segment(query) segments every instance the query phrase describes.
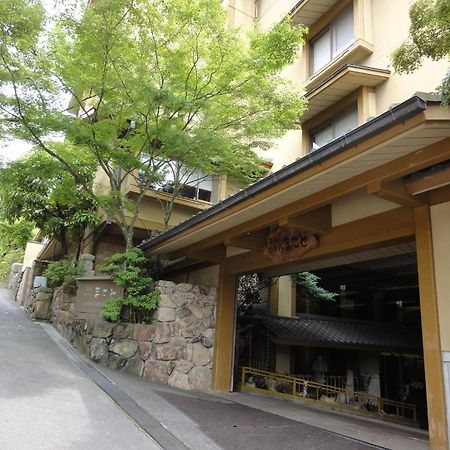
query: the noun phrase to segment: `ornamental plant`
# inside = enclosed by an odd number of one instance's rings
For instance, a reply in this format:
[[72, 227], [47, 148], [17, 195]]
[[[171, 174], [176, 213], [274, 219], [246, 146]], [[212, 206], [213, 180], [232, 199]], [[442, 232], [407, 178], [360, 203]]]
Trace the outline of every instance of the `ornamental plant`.
[[118, 298], [110, 299], [105, 302], [103, 306], [102, 317], [106, 320], [113, 322], [120, 320], [135, 323], [151, 322], [152, 318], [152, 312], [157, 306], [159, 298], [159, 293], [154, 290], [154, 281], [148, 272], [148, 261], [140, 248], [134, 248], [123, 253], [117, 253], [111, 256], [101, 271], [111, 275], [114, 282], [119, 286], [123, 287], [123, 296]]
[[48, 279], [50, 287], [55, 287], [62, 286], [64, 290], [70, 290], [75, 288], [76, 284], [76, 279], [84, 275], [84, 269], [78, 266], [76, 262], [72, 259], [66, 257], [60, 260], [51, 262], [47, 267], [43, 274]]

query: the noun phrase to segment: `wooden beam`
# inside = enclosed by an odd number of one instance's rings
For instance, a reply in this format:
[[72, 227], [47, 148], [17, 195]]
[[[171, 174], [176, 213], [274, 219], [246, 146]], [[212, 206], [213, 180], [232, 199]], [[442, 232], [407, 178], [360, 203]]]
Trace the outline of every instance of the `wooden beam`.
[[406, 184], [406, 188], [408, 192], [412, 195], [418, 194], [446, 186], [450, 184], [450, 167], [445, 169], [439, 170], [433, 173], [412, 181]]
[[[414, 236], [414, 223], [412, 210], [408, 208], [398, 208], [386, 212], [338, 226], [333, 228], [329, 234], [321, 236], [319, 246], [296, 260], [283, 264], [278, 264], [266, 257], [260, 252], [251, 252], [227, 258], [225, 262], [226, 272], [230, 274], [237, 274], [262, 271], [274, 267], [284, 267], [304, 261], [317, 259], [328, 256], [342, 254], [372, 248], [390, 242], [402, 241]], [[286, 273], [290, 273], [287, 268]]]
[[[449, 153], [450, 137], [429, 146], [426, 150], [422, 149], [375, 168], [304, 198], [290, 204], [274, 210], [253, 219], [245, 223], [237, 225], [197, 243], [187, 248], [203, 248], [215, 245], [233, 236], [240, 236], [268, 226], [279, 221], [280, 217], [304, 213], [328, 204], [335, 200], [358, 190], [365, 189], [368, 184], [381, 180], [388, 182], [448, 159]], [[237, 205], [238, 210], [243, 209], [245, 205]], [[202, 228], [206, 224], [200, 224], [196, 227]], [[229, 214], [233, 213], [235, 209], [230, 209]]]
[[[277, 222], [282, 215], [300, 214], [330, 203], [335, 199], [365, 187], [369, 183], [378, 179], [392, 180], [445, 160], [449, 157], [448, 145], [450, 144], [450, 138], [447, 138], [418, 151], [412, 153], [380, 166], [297, 201], [247, 222], [236, 226], [196, 243], [194, 247], [200, 245], [204, 248], [224, 241], [224, 239], [260, 229]], [[240, 202], [232, 207], [226, 209], [223, 214], [216, 214], [210, 219], [199, 223], [169, 240], [162, 242], [152, 249], [152, 253], [158, 252], [159, 247], [164, 254], [164, 246], [182, 239], [186, 236], [203, 229], [207, 226], [223, 220], [224, 216], [229, 217], [283, 190], [298, 184], [307, 179], [363, 153], [369, 149], [381, 145], [385, 142], [422, 124], [426, 119], [425, 114], [421, 113], [406, 121], [396, 125], [379, 135], [373, 136], [355, 146], [338, 153], [332, 157], [297, 174], [291, 178], [249, 198], [247, 202]]]
[[236, 287], [237, 281], [235, 276], [226, 275], [224, 269], [224, 265], [221, 263], [219, 275], [218, 300], [216, 311], [216, 324], [215, 339], [213, 351], [213, 356], [212, 377], [211, 386], [213, 390], [225, 392], [232, 389], [232, 380], [234, 353], [235, 320], [236, 300]]
[[428, 411], [430, 444], [430, 449], [448, 449], [448, 435], [445, 399], [446, 399], [443, 376], [439, 322], [439, 316], [435, 276], [430, 211], [427, 205], [414, 210], [418, 273], [419, 277], [420, 307], [421, 311], [422, 331]]
[[192, 251], [185, 254], [187, 256], [193, 259], [218, 263], [222, 262], [226, 256], [226, 247], [223, 245], [218, 245], [213, 247], [196, 251]]
[[268, 229], [263, 229], [255, 232], [251, 233], [238, 237], [232, 237], [225, 240], [225, 245], [250, 250], [262, 250], [265, 245], [268, 232]]
[[378, 180], [367, 185], [366, 189], [368, 194], [376, 196], [392, 202], [402, 206], [414, 208], [415, 207], [422, 206], [424, 202], [410, 194], [407, 190], [405, 184], [401, 180], [397, 180], [389, 182], [385, 182]]
[[295, 216], [285, 216], [280, 218], [278, 222], [280, 226], [290, 227], [315, 234], [325, 234], [330, 232], [331, 228], [331, 205], [325, 205], [325, 206], [301, 215]]

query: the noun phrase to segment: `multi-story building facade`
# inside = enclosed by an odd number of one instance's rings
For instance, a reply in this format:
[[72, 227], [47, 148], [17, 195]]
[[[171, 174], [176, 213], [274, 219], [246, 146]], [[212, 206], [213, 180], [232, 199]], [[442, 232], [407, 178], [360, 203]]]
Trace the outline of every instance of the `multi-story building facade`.
[[[410, 0], [306, 0], [296, 1], [246, 0], [223, 1], [228, 10], [228, 23], [245, 31], [257, 26], [268, 28], [288, 14], [296, 24], [308, 27], [307, 40], [296, 61], [284, 73], [303, 90], [309, 108], [300, 118], [301, 128], [289, 131], [266, 155], [273, 162], [272, 175], [206, 212], [202, 217], [192, 219], [146, 244], [147, 252], [182, 255], [201, 262], [197, 269], [193, 264], [175, 272], [172, 279], [219, 286], [219, 298], [212, 386], [218, 390], [228, 389], [232, 383], [236, 339], [234, 326], [235, 296], [234, 283], [240, 274], [260, 272], [277, 280], [271, 291], [270, 314], [257, 333], [261, 340], [265, 326], [273, 335], [264, 342], [270, 370], [280, 373], [305, 374], [319, 356], [326, 355], [329, 375], [335, 366], [344, 377], [346, 368], [379, 380], [375, 387], [383, 396], [404, 401], [416, 390], [416, 407], [427, 416], [419, 390], [426, 377], [430, 447], [445, 449], [448, 445], [450, 409], [449, 378], [450, 342], [448, 334], [450, 314], [445, 273], [450, 266], [446, 251], [450, 252], [446, 229], [450, 221], [449, 160], [450, 115], [433, 96], [415, 93], [433, 93], [448, 70], [448, 60], [425, 61], [421, 68], [410, 74], [396, 74], [391, 67], [391, 53], [408, 37]], [[314, 234], [316, 248], [284, 260], [270, 258], [269, 239], [274, 239], [272, 232], [281, 228]], [[325, 287], [337, 293], [337, 301], [332, 305], [309, 305], [288, 275], [300, 271], [313, 271], [321, 276]], [[297, 324], [314, 329], [317, 333], [305, 334]]]

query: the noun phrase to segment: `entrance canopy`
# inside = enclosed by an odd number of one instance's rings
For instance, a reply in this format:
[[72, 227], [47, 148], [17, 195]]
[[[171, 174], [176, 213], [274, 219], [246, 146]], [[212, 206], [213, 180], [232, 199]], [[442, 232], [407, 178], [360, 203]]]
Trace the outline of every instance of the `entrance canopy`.
[[187, 257], [189, 262], [221, 264], [226, 275], [235, 275], [252, 272], [292, 273], [300, 266], [314, 266], [325, 258], [339, 259], [359, 255], [362, 260], [371, 258], [371, 254], [382, 246], [388, 254], [399, 254], [406, 245], [409, 252], [414, 245], [414, 231], [413, 208], [425, 205], [431, 205], [450, 200], [450, 169], [444, 163], [450, 159], [450, 112], [440, 106], [439, 99], [433, 95], [418, 93], [411, 98], [343, 136], [300, 159], [162, 234], [143, 243], [142, 248], [149, 254], [163, 254], [170, 258]]

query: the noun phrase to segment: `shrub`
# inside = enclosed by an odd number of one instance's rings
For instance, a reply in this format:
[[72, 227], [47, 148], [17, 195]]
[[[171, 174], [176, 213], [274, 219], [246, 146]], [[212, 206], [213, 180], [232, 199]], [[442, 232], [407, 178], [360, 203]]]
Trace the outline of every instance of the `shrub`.
[[49, 286], [54, 287], [62, 286], [66, 290], [70, 289], [74, 289], [76, 285], [76, 278], [80, 277], [84, 274], [84, 270], [76, 265], [76, 261], [66, 257], [60, 260], [50, 263], [47, 267], [43, 274], [43, 275], [47, 277], [49, 284]]
[[10, 273], [12, 264], [18, 262], [22, 262], [24, 254], [24, 251], [21, 249], [14, 249], [16, 250], [11, 250], [3, 255], [0, 259], [0, 282], [4, 282], [7, 278]]
[[141, 250], [137, 248], [134, 248], [129, 251], [112, 255], [107, 261], [106, 265], [100, 271], [111, 274], [114, 282], [118, 285], [123, 287], [124, 292], [122, 297], [115, 299], [111, 299], [104, 303], [102, 315], [105, 320], [115, 322], [121, 319], [125, 321], [135, 323], [148, 322], [152, 320], [152, 312], [157, 306], [159, 297], [159, 293], [153, 290], [154, 281], [148, 273], [148, 261]]

